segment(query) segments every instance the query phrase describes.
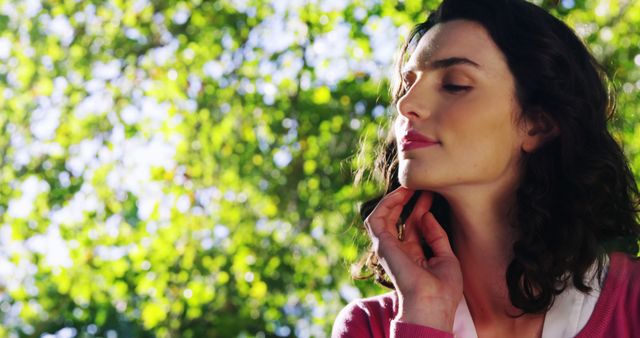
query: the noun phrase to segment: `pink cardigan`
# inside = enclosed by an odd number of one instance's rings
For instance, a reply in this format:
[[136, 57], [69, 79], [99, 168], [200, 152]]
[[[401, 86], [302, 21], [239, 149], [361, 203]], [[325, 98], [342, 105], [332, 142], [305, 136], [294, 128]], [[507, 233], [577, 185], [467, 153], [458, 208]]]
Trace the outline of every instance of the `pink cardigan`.
[[[575, 338], [615, 337], [622, 338], [640, 337], [640, 261], [622, 253], [613, 253], [603, 287], [592, 314], [586, 325]], [[397, 298], [394, 291], [383, 295], [354, 301], [347, 305], [338, 315], [333, 327], [332, 338], [345, 337], [366, 337], [381, 338], [386, 337], [419, 338], [452, 338], [453, 334], [428, 327], [394, 321], [397, 311]]]

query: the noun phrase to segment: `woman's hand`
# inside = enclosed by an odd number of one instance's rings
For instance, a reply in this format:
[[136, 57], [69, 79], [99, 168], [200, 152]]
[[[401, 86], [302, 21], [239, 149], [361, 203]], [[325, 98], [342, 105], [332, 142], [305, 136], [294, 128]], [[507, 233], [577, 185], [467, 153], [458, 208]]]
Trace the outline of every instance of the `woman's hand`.
[[[451, 332], [456, 308], [462, 296], [462, 275], [459, 262], [452, 250], [446, 233], [428, 210], [431, 206], [433, 196], [431, 192], [422, 191], [413, 211], [406, 221], [402, 240], [398, 239], [397, 223], [403, 208], [414, 192], [404, 187], [400, 187], [384, 197], [366, 219], [365, 223], [373, 244], [373, 248], [386, 272], [395, 286], [399, 300], [399, 311], [396, 319], [404, 322], [417, 324]], [[435, 255], [427, 261], [420, 244], [420, 237], [423, 237]]]

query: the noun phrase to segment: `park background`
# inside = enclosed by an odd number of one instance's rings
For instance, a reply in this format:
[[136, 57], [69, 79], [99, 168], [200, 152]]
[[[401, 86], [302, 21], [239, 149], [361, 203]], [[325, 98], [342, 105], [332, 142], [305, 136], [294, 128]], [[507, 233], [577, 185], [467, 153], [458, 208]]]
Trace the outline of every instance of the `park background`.
[[[370, 162], [373, 149], [389, 118], [387, 81], [397, 47], [414, 23], [424, 20], [436, 1], [343, 0], [207, 0], [12, 1], [0, 1], [0, 219], [0, 337], [326, 337], [337, 313], [349, 300], [382, 292], [372, 281], [352, 281], [348, 270], [367, 248], [357, 213], [357, 203], [380, 192], [371, 181], [354, 186], [354, 169]], [[618, 114], [610, 128], [623, 144], [637, 175], [640, 168], [640, 0], [564, 0], [536, 1], [573, 27], [604, 66], [618, 95]], [[360, 144], [367, 150], [358, 156]]]

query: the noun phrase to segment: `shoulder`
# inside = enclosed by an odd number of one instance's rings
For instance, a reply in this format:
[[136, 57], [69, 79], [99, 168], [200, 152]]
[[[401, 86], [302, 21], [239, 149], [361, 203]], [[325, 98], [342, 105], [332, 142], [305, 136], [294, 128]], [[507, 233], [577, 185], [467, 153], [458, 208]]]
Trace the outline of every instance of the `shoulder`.
[[640, 304], [640, 261], [637, 257], [633, 257], [627, 254], [615, 252], [610, 255], [610, 264], [605, 279], [601, 295], [600, 297], [615, 303], [619, 306], [626, 305], [635, 305]]
[[611, 283], [621, 287], [621, 284], [633, 289], [640, 289], [640, 260], [636, 257], [630, 256], [630, 255], [618, 252], [615, 252], [610, 255], [611, 260], [610, 267], [605, 280], [611, 280]]
[[385, 294], [373, 297], [359, 299], [352, 301], [341, 310], [337, 316], [333, 326], [332, 337], [381, 337], [386, 336], [385, 332], [389, 332], [390, 323], [397, 313], [397, 298], [394, 291]]
[[[621, 253], [612, 253], [610, 268], [607, 273], [602, 293], [608, 298], [614, 298], [610, 301], [617, 303], [615, 307], [621, 313], [633, 316], [632, 318], [640, 318], [640, 260], [636, 257]], [[608, 281], [610, 285], [606, 285]]]
[[640, 337], [640, 321], [636, 320], [640, 317], [640, 260], [629, 255], [617, 252], [610, 254], [609, 266], [600, 295], [590, 318], [578, 337]]

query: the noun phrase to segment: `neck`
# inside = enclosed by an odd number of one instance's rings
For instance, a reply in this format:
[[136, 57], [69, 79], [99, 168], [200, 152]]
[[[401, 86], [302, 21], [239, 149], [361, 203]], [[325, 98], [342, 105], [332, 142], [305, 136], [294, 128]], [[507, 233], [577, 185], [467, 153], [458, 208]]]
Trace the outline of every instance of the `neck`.
[[463, 292], [477, 331], [480, 337], [486, 336], [490, 337], [503, 336], [539, 337], [544, 320], [544, 315], [527, 315], [516, 317], [522, 312], [511, 303], [506, 282], [506, 270], [513, 257], [513, 244], [517, 238], [517, 232], [513, 225], [509, 212], [515, 204], [515, 189], [518, 177], [506, 175], [490, 184], [450, 188], [445, 191], [438, 191], [447, 201], [450, 207], [450, 217], [451, 239], [454, 251], [460, 262], [463, 276]]
[[511, 304], [508, 295], [508, 289], [506, 285], [506, 270], [512, 259], [513, 244], [517, 235], [513, 227], [508, 213], [513, 204], [515, 192], [512, 187], [516, 186], [511, 182], [505, 182], [501, 185], [491, 185], [491, 190], [486, 186], [467, 187], [441, 192], [442, 196], [446, 199], [450, 207], [451, 238], [455, 253], [460, 262], [463, 275], [465, 299], [476, 324], [513, 320], [513, 316], [521, 312]]

